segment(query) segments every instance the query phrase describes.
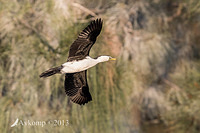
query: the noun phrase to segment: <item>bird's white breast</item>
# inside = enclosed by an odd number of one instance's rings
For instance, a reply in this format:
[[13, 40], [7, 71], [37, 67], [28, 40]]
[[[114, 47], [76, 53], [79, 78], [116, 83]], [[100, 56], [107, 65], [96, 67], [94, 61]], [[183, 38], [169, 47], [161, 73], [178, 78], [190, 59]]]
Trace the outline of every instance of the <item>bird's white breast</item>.
[[61, 65], [63, 66], [63, 67], [61, 71], [63, 73], [71, 73], [80, 72], [88, 69], [94, 66], [98, 63], [95, 59], [92, 59], [92, 58], [88, 56], [89, 57], [84, 58], [86, 59], [76, 61], [68, 62], [67, 62]]

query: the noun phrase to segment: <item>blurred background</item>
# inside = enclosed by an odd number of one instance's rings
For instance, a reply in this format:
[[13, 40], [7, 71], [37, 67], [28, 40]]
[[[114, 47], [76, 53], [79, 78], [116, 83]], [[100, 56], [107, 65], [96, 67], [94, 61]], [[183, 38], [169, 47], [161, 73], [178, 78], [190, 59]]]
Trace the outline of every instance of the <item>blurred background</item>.
[[[200, 0], [89, 0], [0, 0], [0, 133], [32, 133], [55, 132], [59, 133], [64, 132], [77, 133], [200, 133]], [[65, 93], [64, 86], [64, 75], [56, 75], [52, 77], [44, 79], [39, 79], [39, 74], [48, 68], [57, 66], [65, 62], [67, 59], [69, 47], [89, 22], [97, 18], [102, 18], [104, 22], [103, 29], [95, 44], [91, 50], [90, 56], [95, 57], [101, 55], [110, 55], [117, 58], [117, 62], [109, 62], [100, 64], [88, 70], [88, 82], [93, 99], [93, 101], [83, 106], [71, 103]], [[10, 127], [17, 118], [27, 121], [69, 120], [69, 126], [57, 126], [47, 125], [43, 127], [39, 126], [25, 126], [19, 125], [15, 127]]]

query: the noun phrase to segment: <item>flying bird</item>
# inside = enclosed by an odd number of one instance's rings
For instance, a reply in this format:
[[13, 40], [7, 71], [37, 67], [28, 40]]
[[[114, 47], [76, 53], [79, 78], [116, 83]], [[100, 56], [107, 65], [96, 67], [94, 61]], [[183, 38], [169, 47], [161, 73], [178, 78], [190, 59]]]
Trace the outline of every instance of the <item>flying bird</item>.
[[65, 82], [64, 84], [66, 93], [69, 97], [71, 101], [80, 105], [85, 105], [83, 104], [87, 103], [92, 100], [92, 97], [89, 91], [89, 87], [87, 81], [87, 69], [91, 68], [99, 63], [104, 62], [111, 60], [115, 60], [117, 59], [110, 57], [112, 56], [100, 56], [96, 58], [89, 57], [89, 53], [91, 48], [94, 44], [96, 41], [97, 36], [100, 34], [102, 27], [103, 22], [101, 18], [93, 21], [79, 34], [78, 38], [74, 41], [70, 47], [69, 54], [68, 58], [66, 63], [65, 63], [60, 66], [52, 68], [49, 69], [40, 74], [40, 78], [43, 77], [48, 77], [58, 73], [61, 74], [65, 74]]

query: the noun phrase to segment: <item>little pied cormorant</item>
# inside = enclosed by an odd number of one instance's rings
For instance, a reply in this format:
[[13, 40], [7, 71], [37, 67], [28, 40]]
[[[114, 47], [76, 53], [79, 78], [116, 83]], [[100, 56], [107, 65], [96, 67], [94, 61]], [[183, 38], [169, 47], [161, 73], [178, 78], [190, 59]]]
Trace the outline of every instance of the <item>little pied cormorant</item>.
[[87, 69], [88, 69], [96, 65], [101, 62], [105, 62], [111, 60], [115, 60], [117, 59], [110, 57], [112, 56], [98, 56], [100, 57], [94, 59], [89, 56], [89, 52], [91, 48], [95, 42], [97, 37], [100, 33], [102, 28], [103, 21], [100, 19], [96, 19], [89, 24], [79, 35], [77, 39], [75, 40], [71, 46], [69, 51], [69, 55], [66, 63], [65, 63], [60, 66], [52, 68], [40, 74], [40, 77], [48, 77], [55, 74], [59, 73], [61, 74], [65, 74], [65, 91], [67, 95], [68, 96], [69, 96], [71, 101], [78, 104], [83, 105], [88, 102], [92, 100], [92, 99], [87, 82]]

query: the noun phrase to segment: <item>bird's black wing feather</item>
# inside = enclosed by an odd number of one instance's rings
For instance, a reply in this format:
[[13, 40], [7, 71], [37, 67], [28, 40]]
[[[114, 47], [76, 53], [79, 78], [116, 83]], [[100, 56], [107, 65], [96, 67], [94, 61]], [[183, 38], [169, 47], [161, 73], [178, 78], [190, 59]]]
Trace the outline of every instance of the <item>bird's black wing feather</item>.
[[78, 104], [83, 105], [86, 103], [87, 103], [92, 100], [91, 93], [90, 95], [89, 88], [87, 82], [87, 70], [84, 71], [75, 73], [67, 73], [65, 76], [65, 91], [68, 96], [69, 96], [71, 101], [73, 101], [73, 102]]
[[68, 61], [76, 60], [80, 60], [85, 58], [85, 57], [89, 55], [89, 52], [91, 48], [95, 42], [97, 37], [100, 33], [102, 28], [103, 21], [101, 19], [97, 19], [93, 21], [79, 34], [78, 38], [73, 42], [73, 43], [70, 48], [69, 53]]

